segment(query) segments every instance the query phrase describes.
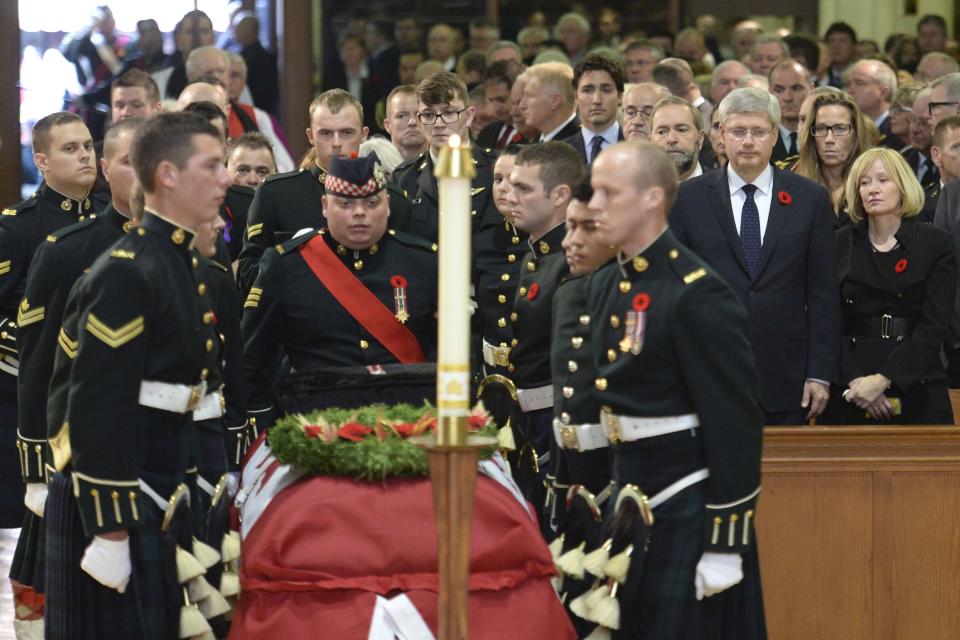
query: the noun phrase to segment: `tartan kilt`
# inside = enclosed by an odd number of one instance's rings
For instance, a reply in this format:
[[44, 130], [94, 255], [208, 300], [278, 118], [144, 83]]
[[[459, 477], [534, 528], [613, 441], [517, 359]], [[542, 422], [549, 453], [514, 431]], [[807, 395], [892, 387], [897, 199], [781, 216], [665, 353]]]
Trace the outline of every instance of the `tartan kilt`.
[[12, 561], [9, 577], [13, 580], [23, 585], [28, 586], [38, 593], [43, 593], [44, 587], [44, 568], [45, 520], [27, 509]]
[[[612, 635], [615, 640], [765, 640], [766, 634], [756, 546], [743, 557], [744, 580], [725, 592], [697, 601], [695, 597], [694, 579], [697, 565], [703, 552], [703, 541], [706, 497], [702, 482], [685, 490], [658, 507], [654, 512], [654, 522], [647, 551], [642, 560], [635, 555], [630, 567], [626, 583], [618, 595], [621, 611], [621, 628]], [[635, 544], [643, 545], [644, 527], [639, 527]], [[611, 499], [609, 512], [615, 501]]]
[[2, 455], [0, 459], [0, 528], [15, 528], [20, 526], [28, 510], [24, 507], [24, 497], [25, 485], [22, 478], [22, 464], [16, 444], [18, 419], [16, 377], [0, 371], [0, 451]]
[[132, 568], [131, 579], [125, 593], [121, 594], [100, 584], [80, 568], [80, 562], [89, 540], [83, 528], [76, 502], [73, 496], [70, 476], [69, 472], [55, 474], [50, 482], [46, 514], [46, 598], [45, 623], [47, 640], [126, 640], [142, 638], [146, 640], [167, 640], [177, 637], [179, 632], [179, 609], [182, 599], [181, 590], [170, 583], [170, 575], [176, 576], [175, 559], [162, 542], [160, 528], [163, 514], [149, 499], [144, 501], [143, 525], [129, 531]]
[[[192, 449], [196, 458], [197, 474], [212, 486], [216, 486], [222, 475], [228, 471], [228, 466], [224, 441], [224, 429], [222, 419], [216, 418], [195, 422], [191, 433]], [[205, 541], [207, 515], [211, 502], [211, 496], [197, 485], [195, 474], [188, 474], [186, 482], [190, 490], [191, 504], [190, 509], [195, 537]], [[219, 550], [219, 545], [214, 546]]]

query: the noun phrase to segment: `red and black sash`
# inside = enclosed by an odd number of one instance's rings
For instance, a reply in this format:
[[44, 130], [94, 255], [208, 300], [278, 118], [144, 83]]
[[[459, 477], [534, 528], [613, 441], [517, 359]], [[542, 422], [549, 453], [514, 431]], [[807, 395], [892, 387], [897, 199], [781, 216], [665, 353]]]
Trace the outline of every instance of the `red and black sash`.
[[424, 362], [425, 358], [416, 337], [342, 262], [327, 245], [323, 238], [318, 235], [300, 247], [301, 256], [315, 275], [348, 313], [403, 364]]

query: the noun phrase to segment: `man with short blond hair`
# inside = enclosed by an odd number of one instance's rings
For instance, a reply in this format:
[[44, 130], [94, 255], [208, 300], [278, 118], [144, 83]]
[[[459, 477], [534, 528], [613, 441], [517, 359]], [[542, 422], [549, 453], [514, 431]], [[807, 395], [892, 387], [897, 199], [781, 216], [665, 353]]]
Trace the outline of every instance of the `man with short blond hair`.
[[890, 108], [893, 95], [897, 88], [897, 77], [895, 71], [882, 61], [866, 59], [855, 62], [844, 74], [846, 89], [853, 97], [864, 116], [871, 118], [884, 136], [880, 144], [898, 151], [907, 143], [891, 133]]
[[575, 94], [572, 83], [573, 79], [573, 69], [568, 65], [557, 62], [548, 62], [535, 65], [529, 68], [522, 74], [525, 84], [520, 106], [526, 125], [537, 130], [540, 134], [538, 141], [543, 142], [556, 139], [563, 140], [575, 134], [580, 124], [576, 113]]
[[409, 84], [395, 87], [388, 95], [386, 101], [386, 112], [383, 124], [385, 130], [390, 136], [391, 141], [405, 162], [418, 158], [426, 149], [427, 143], [418, 125], [417, 113], [416, 85]]

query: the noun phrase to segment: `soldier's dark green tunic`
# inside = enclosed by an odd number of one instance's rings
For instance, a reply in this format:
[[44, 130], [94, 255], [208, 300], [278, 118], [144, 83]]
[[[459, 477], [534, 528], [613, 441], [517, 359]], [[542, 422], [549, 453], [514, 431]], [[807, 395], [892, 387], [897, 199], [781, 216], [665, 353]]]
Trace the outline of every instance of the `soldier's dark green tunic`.
[[[326, 172], [319, 167], [315, 166], [310, 169], [283, 173], [270, 176], [257, 189], [249, 208], [242, 250], [239, 257], [238, 280], [242, 292], [246, 294], [256, 279], [261, 259], [267, 249], [291, 239], [295, 233], [303, 229], [314, 229], [327, 226], [322, 211], [321, 199], [325, 192], [324, 183]], [[390, 194], [391, 226], [402, 226], [409, 213], [409, 205], [401, 189], [392, 188]]]
[[[30, 265], [37, 247], [54, 231], [83, 220], [100, 211], [108, 204], [101, 196], [93, 195], [77, 200], [63, 196], [44, 182], [31, 197], [10, 208], [3, 210], [0, 216], [0, 448], [5, 452], [0, 459], [0, 527], [20, 527], [23, 515], [23, 488], [19, 472], [28, 452], [14, 448], [17, 428], [17, 384], [16, 375], [18, 364], [17, 337], [17, 319]], [[13, 461], [14, 452], [20, 454], [20, 463]], [[31, 450], [35, 458], [35, 445]]]
[[[710, 476], [678, 493], [654, 510], [655, 521], [646, 560], [638, 569], [631, 564], [630, 580], [618, 593], [622, 611], [620, 638], [664, 639], [698, 637], [710, 630], [710, 637], [744, 640], [765, 637], [756, 552], [753, 542], [753, 521], [760, 484], [760, 461], [763, 417], [759, 407], [757, 371], [747, 337], [746, 314], [733, 292], [708, 266], [666, 231], [640, 254], [609, 263], [591, 277], [588, 295], [597, 371], [594, 383], [602, 410], [620, 416], [649, 418], [697, 414], [699, 427], [628, 442], [618, 440], [615, 422], [611, 425], [614, 480], [620, 485], [634, 484], [650, 498], [680, 479], [704, 468]], [[742, 553], [745, 578], [738, 586], [699, 602], [695, 600], [694, 579], [696, 566], [703, 552]], [[643, 332], [631, 332], [631, 312], [645, 313]]]
[[[19, 314], [17, 337], [20, 365], [18, 380], [18, 399], [19, 415], [18, 444], [22, 457], [23, 482], [28, 483], [46, 482], [47, 472], [47, 410], [48, 386], [53, 368], [57, 342], [68, 294], [74, 283], [106, 249], [131, 229], [131, 222], [109, 204], [99, 215], [91, 215], [85, 220], [50, 233], [36, 251], [29, 272]], [[23, 527], [11, 575], [20, 582], [38, 588], [42, 587], [42, 564], [38, 566], [31, 559], [38, 555], [40, 521], [29, 511]]]
[[[168, 638], [177, 635], [178, 587], [169, 583], [171, 568], [165, 565], [159, 526], [164, 512], [142, 487], [143, 482], [162, 498], [170, 496], [178, 484], [185, 480], [191, 456], [192, 412], [180, 409], [156, 409], [141, 404], [141, 384], [146, 381], [199, 388], [206, 349], [202, 319], [209, 306], [207, 288], [193, 264], [190, 246], [193, 234], [147, 211], [138, 230], [122, 238], [94, 264], [76, 292], [76, 338], [65, 420], [51, 440], [54, 461], [62, 471], [52, 478], [47, 506], [47, 576], [46, 631], [49, 638]], [[124, 595], [100, 585], [78, 568], [83, 551], [93, 534], [126, 529], [129, 533], [132, 565], [131, 587]]]
[[[436, 352], [437, 266], [436, 246], [420, 238], [391, 230], [367, 250], [354, 251], [342, 246], [325, 229], [307, 233], [265, 252], [260, 273], [244, 304], [243, 331], [246, 380], [250, 391], [249, 408], [254, 416], [272, 407], [273, 367], [282, 347], [294, 371], [300, 372], [337, 367], [370, 366], [396, 363], [398, 359], [345, 310], [309, 267], [299, 250], [318, 235], [366, 288], [370, 290], [388, 310], [395, 310], [395, 290], [390, 281], [397, 275], [406, 280], [406, 305], [409, 316], [405, 324], [417, 339], [427, 360], [431, 360]], [[258, 418], [258, 426], [263, 426], [264, 420]]]

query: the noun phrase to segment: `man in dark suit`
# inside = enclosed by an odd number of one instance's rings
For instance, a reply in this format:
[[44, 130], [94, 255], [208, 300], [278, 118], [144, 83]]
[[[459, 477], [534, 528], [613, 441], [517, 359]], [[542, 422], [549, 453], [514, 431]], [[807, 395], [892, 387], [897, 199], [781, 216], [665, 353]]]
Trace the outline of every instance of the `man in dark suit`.
[[939, 172], [930, 158], [934, 123], [929, 112], [929, 106], [931, 102], [931, 90], [927, 88], [918, 92], [913, 104], [913, 111], [914, 117], [910, 123], [910, 145], [900, 150], [905, 160], [916, 175], [922, 186], [926, 187], [939, 182]]
[[525, 66], [513, 60], [502, 60], [490, 64], [485, 70], [483, 76], [483, 86], [486, 93], [486, 99], [494, 114], [494, 121], [482, 129], [476, 138], [477, 146], [501, 150], [510, 144], [522, 142], [523, 138], [522, 134], [513, 126], [513, 120], [511, 114], [511, 90], [519, 74], [524, 71]]
[[536, 65], [528, 69], [520, 76], [524, 83], [523, 94], [519, 106], [527, 126], [539, 132], [539, 137], [535, 142], [544, 142], [552, 140], [564, 140], [579, 132], [580, 123], [576, 111], [575, 96], [573, 86], [573, 71], [570, 66], [562, 63], [549, 62]]
[[895, 71], [888, 65], [878, 60], [860, 60], [853, 65], [847, 77], [847, 91], [853, 96], [864, 115], [872, 119], [883, 136], [879, 144], [895, 150], [900, 149], [907, 143], [891, 132], [890, 111], [892, 97], [897, 88], [897, 79]]
[[799, 122], [800, 108], [813, 86], [812, 76], [808, 69], [793, 59], [784, 59], [773, 67], [770, 73], [770, 92], [777, 98], [781, 111], [781, 122], [779, 126], [779, 133], [771, 158], [774, 163], [786, 162], [793, 165], [799, 155]]
[[735, 290], [748, 313], [750, 339], [760, 373], [760, 397], [767, 424], [797, 424], [820, 415], [829, 397], [829, 383], [837, 377], [840, 330], [840, 315], [832, 205], [827, 190], [809, 180], [769, 165], [779, 126], [780, 108], [774, 96], [760, 89], [736, 89], [721, 104], [721, 129], [729, 163], [727, 167], [682, 184], [669, 220], [677, 238], [708, 262]]
[[624, 89], [624, 72], [621, 64], [603, 54], [590, 54], [575, 68], [573, 83], [576, 104], [581, 117], [581, 128], [576, 134], [564, 140], [577, 151], [585, 165], [590, 165], [603, 149], [625, 139], [617, 116]]
[[[929, 188], [925, 188], [926, 200], [921, 216], [926, 217], [931, 209], [936, 212], [933, 218], [934, 225], [951, 232], [956, 247], [960, 247], [960, 176], [960, 114], [941, 119], [935, 127], [931, 155], [934, 162], [940, 170], [940, 180], [935, 186], [935, 195]], [[948, 361], [947, 372], [951, 389], [960, 387], [960, 289], [958, 292], [950, 324], [950, 329], [945, 350]]]

